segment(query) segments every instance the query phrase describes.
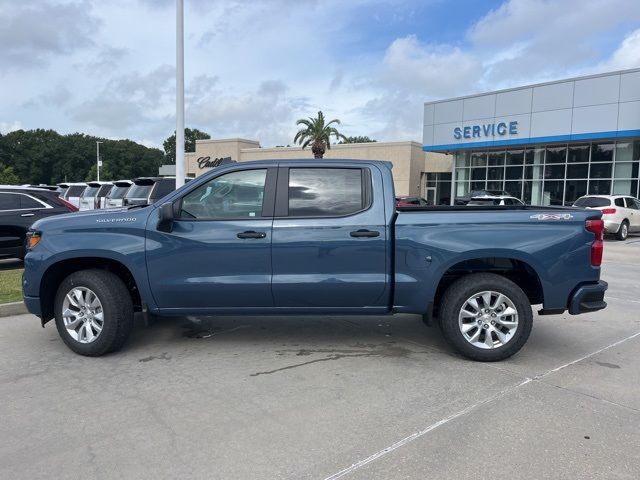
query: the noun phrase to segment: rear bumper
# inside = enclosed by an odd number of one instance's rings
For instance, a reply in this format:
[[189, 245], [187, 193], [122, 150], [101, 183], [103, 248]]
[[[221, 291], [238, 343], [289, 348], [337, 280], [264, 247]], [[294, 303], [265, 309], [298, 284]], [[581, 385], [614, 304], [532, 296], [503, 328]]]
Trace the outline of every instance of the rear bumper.
[[37, 316], [41, 316], [42, 314], [41, 309], [40, 298], [36, 297], [24, 296], [24, 302], [29, 313], [33, 314]]
[[601, 280], [593, 284], [587, 284], [579, 286], [572, 294], [569, 299], [568, 308], [569, 313], [573, 315], [584, 313], [592, 312], [603, 309], [607, 306], [606, 302], [604, 300], [604, 295], [608, 287], [607, 282]]
[[613, 234], [617, 233], [620, 227], [620, 222], [618, 222], [610, 220], [604, 220], [604, 224], [606, 233]]

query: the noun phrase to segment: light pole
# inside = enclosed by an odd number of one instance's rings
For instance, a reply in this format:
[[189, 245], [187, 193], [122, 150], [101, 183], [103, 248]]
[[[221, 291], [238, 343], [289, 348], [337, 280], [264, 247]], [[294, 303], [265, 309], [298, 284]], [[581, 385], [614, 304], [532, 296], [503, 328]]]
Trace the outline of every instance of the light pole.
[[96, 156], [97, 176], [97, 181], [100, 181], [100, 171], [101, 163], [99, 149], [99, 145], [104, 143], [100, 141], [96, 141]]
[[184, 0], [177, 0], [176, 31], [176, 153], [175, 157], [176, 161], [176, 188], [181, 187], [184, 183], [185, 172], [184, 157]]

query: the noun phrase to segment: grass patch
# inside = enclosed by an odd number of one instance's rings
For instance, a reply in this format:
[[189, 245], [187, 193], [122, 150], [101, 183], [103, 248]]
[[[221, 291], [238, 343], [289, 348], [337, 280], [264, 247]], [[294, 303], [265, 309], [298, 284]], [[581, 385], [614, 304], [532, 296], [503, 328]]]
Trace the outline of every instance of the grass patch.
[[21, 285], [21, 281], [23, 269], [15, 269], [13, 270], [0, 270], [0, 304], [4, 303], [17, 302], [23, 300]]

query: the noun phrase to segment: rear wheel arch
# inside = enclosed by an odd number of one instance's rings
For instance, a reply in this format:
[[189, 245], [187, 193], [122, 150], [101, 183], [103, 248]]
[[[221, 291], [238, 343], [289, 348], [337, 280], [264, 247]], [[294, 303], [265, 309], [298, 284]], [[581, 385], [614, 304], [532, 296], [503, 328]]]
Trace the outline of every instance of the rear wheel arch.
[[504, 277], [514, 282], [524, 291], [532, 305], [542, 304], [544, 300], [544, 291], [539, 273], [529, 262], [512, 256], [497, 256], [493, 257], [483, 256], [478, 256], [460, 260], [446, 267], [439, 278], [434, 297], [434, 316], [438, 314], [438, 307], [446, 290], [455, 282], [464, 276], [474, 273], [493, 273]]
[[70, 275], [76, 272], [84, 270], [105, 270], [111, 272], [121, 279], [128, 291], [135, 309], [139, 311], [142, 307], [142, 300], [138, 283], [130, 269], [121, 262], [112, 258], [102, 257], [78, 257], [60, 260], [49, 266], [44, 273], [41, 279], [39, 289], [39, 295], [43, 320], [48, 320], [54, 317], [54, 304], [57, 290], [61, 282]]

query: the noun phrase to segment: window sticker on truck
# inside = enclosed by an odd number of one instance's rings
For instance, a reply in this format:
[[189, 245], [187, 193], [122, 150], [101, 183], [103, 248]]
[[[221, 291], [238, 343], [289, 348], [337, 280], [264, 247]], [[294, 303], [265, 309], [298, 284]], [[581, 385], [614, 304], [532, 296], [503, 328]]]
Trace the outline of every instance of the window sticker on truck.
[[530, 219], [545, 220], [568, 220], [573, 218], [573, 215], [571, 214], [566, 213], [562, 214], [557, 214], [553, 213], [555, 214], [535, 214], [530, 216]]

